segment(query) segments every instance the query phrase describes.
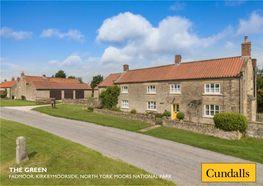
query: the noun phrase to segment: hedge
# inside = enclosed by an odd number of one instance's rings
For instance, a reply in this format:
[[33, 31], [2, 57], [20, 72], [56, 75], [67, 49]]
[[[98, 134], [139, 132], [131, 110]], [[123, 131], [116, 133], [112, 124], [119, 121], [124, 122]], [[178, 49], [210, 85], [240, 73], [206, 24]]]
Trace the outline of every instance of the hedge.
[[214, 119], [215, 127], [216, 127], [223, 130], [228, 131], [238, 131], [243, 132], [247, 129], [248, 125], [248, 123], [247, 118], [243, 115], [239, 113], [227, 112], [225, 113], [219, 113], [215, 114]]

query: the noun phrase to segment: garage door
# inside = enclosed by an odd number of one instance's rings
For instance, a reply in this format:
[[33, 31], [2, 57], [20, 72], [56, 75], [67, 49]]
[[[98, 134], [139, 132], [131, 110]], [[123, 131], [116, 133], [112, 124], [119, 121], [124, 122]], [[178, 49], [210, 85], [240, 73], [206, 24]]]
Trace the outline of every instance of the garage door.
[[83, 99], [84, 97], [84, 90], [76, 90], [76, 99]]
[[50, 90], [50, 98], [55, 98], [57, 100], [61, 100], [61, 91], [59, 90]]
[[65, 90], [64, 93], [64, 98], [69, 99], [73, 99], [73, 90]]

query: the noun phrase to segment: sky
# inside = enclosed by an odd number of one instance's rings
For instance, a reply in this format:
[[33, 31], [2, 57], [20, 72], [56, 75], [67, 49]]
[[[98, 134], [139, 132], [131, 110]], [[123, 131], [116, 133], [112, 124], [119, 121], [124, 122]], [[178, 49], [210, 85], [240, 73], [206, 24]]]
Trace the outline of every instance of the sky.
[[259, 67], [263, 67], [263, 1], [247, 1], [240, 1], [80, 1], [76, 2], [72, 1], [1, 1], [1, 23], [0, 27], [1, 47], [0, 61], [1, 65], [1, 82], [5, 79], [9, 80], [13, 77], [19, 77], [22, 71], [27, 75], [43, 76], [43, 74], [50, 76], [54, 74], [59, 70], [64, 70], [68, 76], [82, 77], [85, 83], [90, 83], [93, 76], [102, 75], [106, 78], [109, 74], [123, 71], [123, 64], [129, 64], [130, 69], [134, 69], [172, 64], [176, 55], [180, 54], [183, 62], [202, 60], [217, 58], [237, 56], [241, 56], [241, 44], [244, 40], [244, 36], [248, 36], [248, 40], [252, 42], [252, 57], [257, 59]]

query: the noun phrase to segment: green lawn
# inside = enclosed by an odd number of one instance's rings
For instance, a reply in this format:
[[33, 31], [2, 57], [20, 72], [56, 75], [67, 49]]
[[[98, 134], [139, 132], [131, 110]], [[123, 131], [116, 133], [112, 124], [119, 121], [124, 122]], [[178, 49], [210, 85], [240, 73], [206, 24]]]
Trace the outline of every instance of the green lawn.
[[131, 131], [137, 131], [144, 128], [148, 127], [153, 125], [150, 124], [135, 120], [131, 120], [114, 116], [97, 113], [89, 112], [82, 110], [83, 106], [79, 105], [68, 105], [62, 104], [64, 105], [57, 105], [57, 109], [52, 109], [49, 107], [42, 107], [34, 108], [33, 110], [42, 112], [53, 116], [60, 117], [77, 120], [95, 123], [95, 124], [99, 124], [104, 126], [108, 126]]
[[[44, 131], [19, 123], [11, 121], [0, 119], [1, 125], [1, 185], [169, 185], [174, 183], [160, 179], [82, 179], [10, 179], [9, 176], [9, 167], [42, 167], [47, 168], [47, 173], [29, 173], [32, 174], [92, 174], [137, 174], [149, 174], [148, 172], [118, 160], [114, 160], [110, 158], [106, 157], [95, 151], [78, 144]], [[18, 136], [24, 136], [26, 139], [26, 143], [30, 160], [19, 165], [16, 164], [15, 157], [16, 145], [15, 141]]]
[[[239, 141], [231, 140], [227, 140], [205, 135], [183, 130], [165, 127], [161, 127], [148, 131], [142, 133], [156, 137], [173, 141], [193, 146], [236, 157], [261, 163], [263, 163], [263, 140], [252, 138], [243, 138]], [[47, 107], [39, 107], [32, 110], [38, 111], [55, 116], [84, 121], [86, 121], [102, 125], [107, 126], [138, 132], [139, 129], [145, 128], [152, 125], [146, 123], [134, 120], [125, 119], [109, 115], [106, 115], [97, 113], [93, 113], [81, 110], [82, 106], [76, 105], [58, 105], [56, 109], [52, 110], [51, 108]]]
[[36, 105], [36, 102], [35, 101], [19, 100], [0, 100], [0, 104], [2, 107], [7, 106], [29, 106]]

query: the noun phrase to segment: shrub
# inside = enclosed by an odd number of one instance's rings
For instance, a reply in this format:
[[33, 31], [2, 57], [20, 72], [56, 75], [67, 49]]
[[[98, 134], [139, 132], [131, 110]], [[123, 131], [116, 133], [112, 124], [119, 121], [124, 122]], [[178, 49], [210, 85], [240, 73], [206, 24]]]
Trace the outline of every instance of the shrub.
[[21, 99], [24, 100], [26, 100], [26, 97], [23, 95], [21, 95]]
[[136, 109], [133, 109], [129, 112], [132, 114], [136, 114], [137, 113]]
[[185, 116], [186, 115], [182, 112], [178, 112], [176, 116], [179, 120], [183, 120]]
[[169, 111], [165, 111], [163, 114], [163, 116], [170, 117], [171, 116], [171, 112]]
[[118, 101], [118, 97], [120, 93], [120, 88], [118, 86], [114, 85], [115, 86], [110, 86], [105, 89], [107, 90], [102, 91], [99, 96], [99, 97], [101, 100], [101, 104], [105, 105], [108, 109], [110, 109], [115, 106], [117, 105]]
[[113, 107], [109, 110], [114, 111], [120, 112], [120, 110], [121, 112], [120, 107], [115, 107], [117, 106]]
[[3, 91], [1, 91], [1, 98], [5, 98], [7, 95], [7, 90], [6, 89]]
[[89, 112], [93, 112], [94, 108], [92, 107], [88, 107], [87, 111]]
[[162, 118], [163, 116], [163, 114], [159, 113], [157, 113], [155, 114], [156, 118]]
[[130, 113], [133, 114], [137, 114], [137, 113], [136, 109], [132, 109]]
[[248, 125], [248, 123], [247, 118], [243, 115], [239, 113], [233, 113], [229, 112], [227, 113], [219, 113], [215, 114], [214, 119], [215, 127], [216, 127], [223, 130], [230, 131], [237, 131], [243, 132], [247, 129]]

